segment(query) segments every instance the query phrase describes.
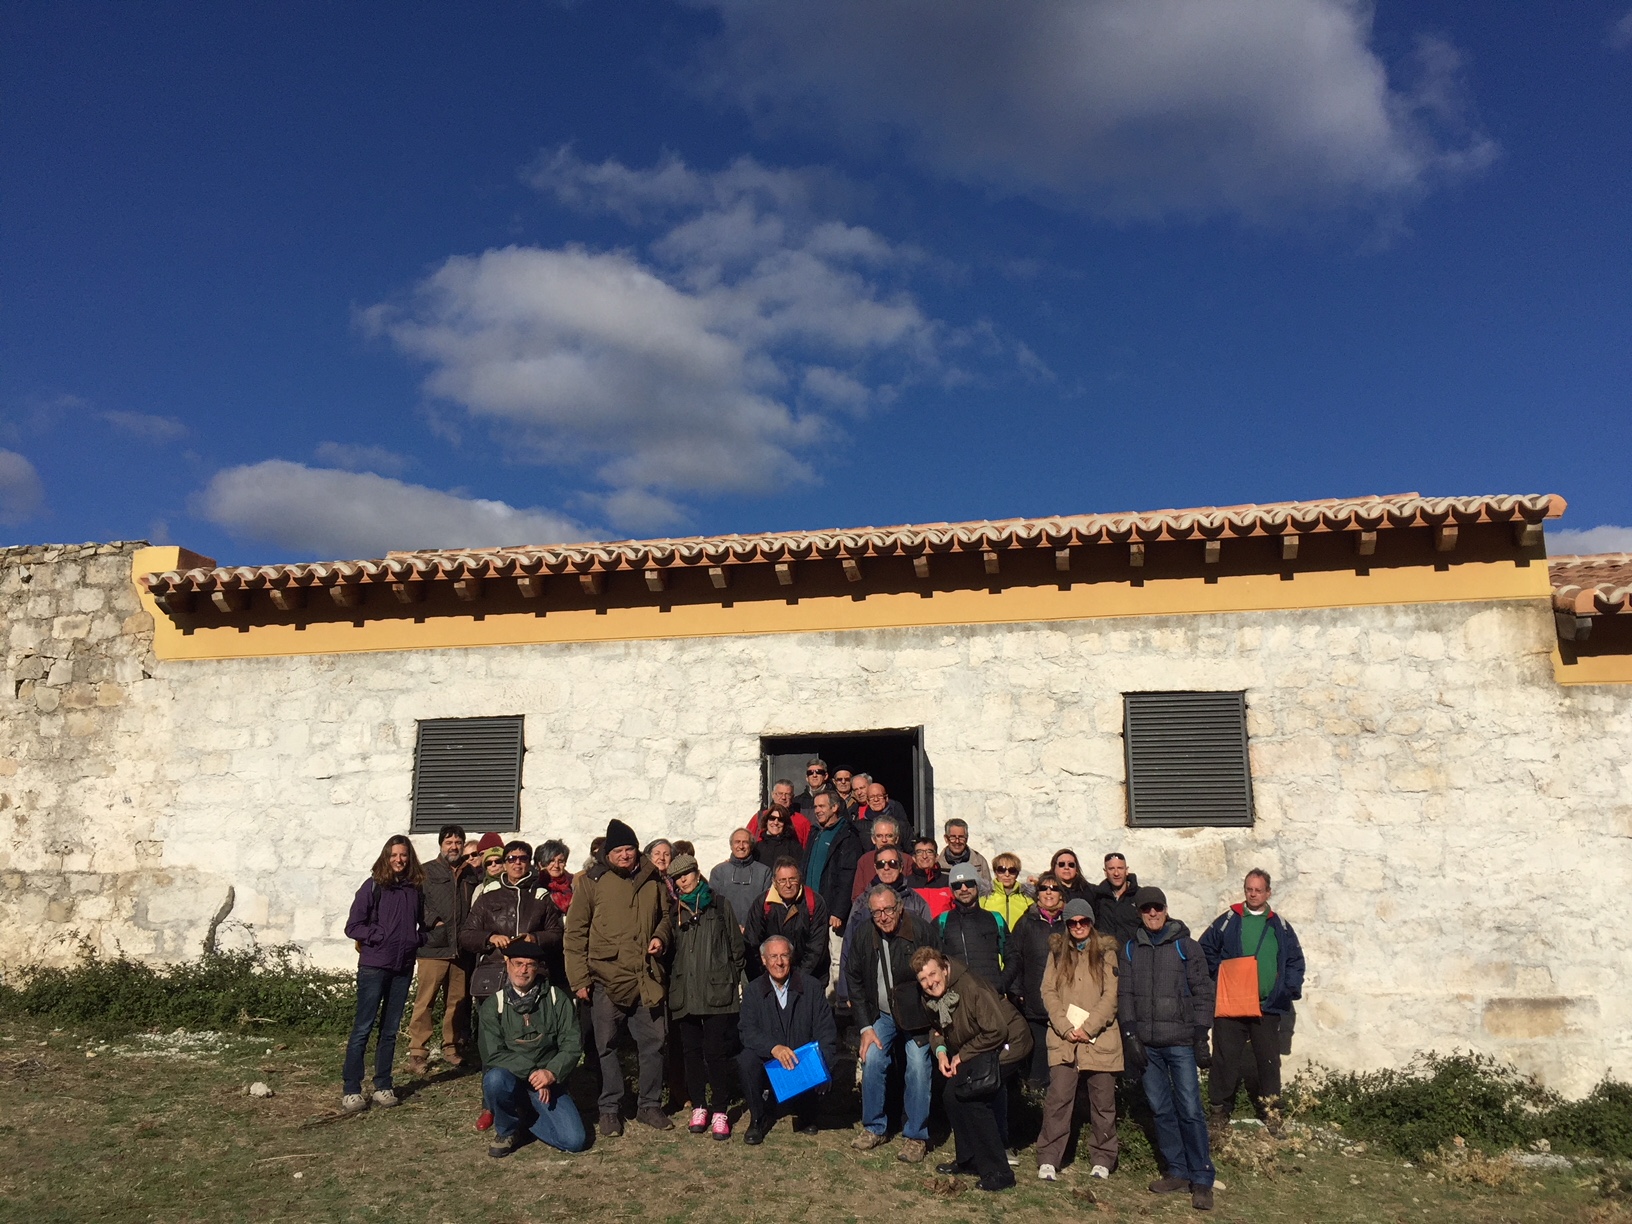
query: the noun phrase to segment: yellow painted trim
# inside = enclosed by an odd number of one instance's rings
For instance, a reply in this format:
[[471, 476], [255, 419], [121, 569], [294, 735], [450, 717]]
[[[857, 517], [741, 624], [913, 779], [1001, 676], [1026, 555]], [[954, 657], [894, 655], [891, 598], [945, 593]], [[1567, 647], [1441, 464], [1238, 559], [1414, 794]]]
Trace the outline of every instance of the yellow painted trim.
[[1619, 684], [1632, 684], [1632, 655], [1606, 655], [1578, 657], [1574, 663], [1566, 663], [1556, 642], [1552, 654], [1554, 676], [1557, 683], [1563, 686]]
[[[154, 653], [164, 660], [198, 660], [509, 645], [746, 635], [1218, 613], [1550, 598], [1546, 563], [1467, 562], [1441, 570], [1431, 565], [1376, 569], [1363, 576], [1350, 570], [1299, 572], [1291, 582], [1273, 574], [1221, 576], [1214, 583], [1198, 577], [1154, 578], [1137, 587], [1128, 582], [1078, 582], [1063, 590], [1055, 584], [968, 590], [871, 594], [861, 599], [837, 596], [713, 604], [556, 610], [543, 615], [525, 612], [433, 616], [419, 622], [409, 619], [313, 622], [301, 630], [290, 624], [202, 627], [185, 635], [139, 586], [139, 596], [156, 623]], [[168, 550], [146, 549], [134, 555], [133, 576], [165, 567], [149, 555]]]

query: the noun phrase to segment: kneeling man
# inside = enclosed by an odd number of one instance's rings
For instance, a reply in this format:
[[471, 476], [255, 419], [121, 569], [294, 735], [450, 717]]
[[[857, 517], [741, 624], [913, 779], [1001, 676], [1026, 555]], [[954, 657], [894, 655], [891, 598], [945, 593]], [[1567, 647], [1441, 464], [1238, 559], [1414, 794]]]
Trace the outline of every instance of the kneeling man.
[[488, 1154], [497, 1159], [511, 1154], [518, 1142], [524, 1124], [539, 1141], [566, 1152], [580, 1152], [586, 1145], [586, 1133], [580, 1116], [565, 1087], [565, 1080], [581, 1059], [582, 1047], [576, 1005], [568, 992], [547, 980], [542, 947], [516, 939], [504, 948], [507, 984], [480, 1004], [478, 1034], [483, 1071], [484, 1107], [493, 1113], [495, 1137]]

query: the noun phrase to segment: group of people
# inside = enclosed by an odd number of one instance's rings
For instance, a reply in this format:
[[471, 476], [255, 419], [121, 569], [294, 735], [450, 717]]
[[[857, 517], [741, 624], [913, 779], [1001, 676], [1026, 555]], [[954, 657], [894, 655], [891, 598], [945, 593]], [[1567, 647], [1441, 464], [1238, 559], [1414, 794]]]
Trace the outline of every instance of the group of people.
[[[407, 1070], [421, 1075], [429, 1062], [435, 1000], [443, 1000], [441, 1059], [451, 1067], [479, 1058], [484, 1095], [477, 1128], [493, 1131], [489, 1155], [508, 1156], [524, 1131], [565, 1152], [587, 1147], [588, 1131], [564, 1085], [580, 1064], [599, 1081], [596, 1128], [605, 1139], [623, 1134], [626, 1081], [617, 1046], [627, 1038], [636, 1051], [636, 1122], [668, 1131], [673, 1108], [689, 1104], [689, 1131], [723, 1141], [733, 1136], [729, 1107], [740, 1093], [750, 1117], [742, 1141], [757, 1146], [786, 1112], [797, 1134], [814, 1131], [821, 1095], [841, 1054], [840, 1021], [853, 1027], [862, 1107], [854, 1148], [870, 1152], [899, 1132], [898, 1160], [925, 1160], [936, 1085], [955, 1151], [937, 1170], [971, 1174], [985, 1191], [1012, 1187], [1018, 1158], [1009, 1136], [1010, 1088], [1020, 1082], [1043, 1096], [1036, 1175], [1057, 1180], [1080, 1099], [1087, 1098], [1090, 1176], [1107, 1179], [1117, 1168], [1117, 1077], [1137, 1078], [1149, 1105], [1164, 1174], [1149, 1186], [1154, 1193], [1189, 1192], [1196, 1209], [1212, 1208], [1211, 1138], [1226, 1124], [1243, 1081], [1267, 1126], [1277, 1127], [1281, 1056], [1305, 970], [1294, 928], [1271, 909], [1268, 872], [1248, 872], [1242, 897], [1194, 939], [1158, 887], [1142, 886], [1118, 851], [1103, 856], [1104, 879], [1090, 883], [1074, 850], [1058, 850], [1043, 873], [1027, 877], [1013, 852], [987, 859], [970, 846], [967, 822], [948, 820], [941, 840], [909, 833], [905, 812], [874, 779], [810, 761], [802, 793], [784, 778], [773, 785], [770, 804], [729, 836], [729, 855], [705, 874], [692, 843], [660, 839], [642, 846], [628, 824], [613, 818], [576, 873], [567, 846], [441, 829], [438, 856], [422, 867], [407, 836], [392, 837], [355, 898], [346, 930], [359, 946], [357, 1018], [345, 1054], [343, 1110], [392, 1106], [396, 1033], [417, 971]], [[783, 1102], [773, 1085], [777, 1065], [819, 1085]], [[366, 1044], [377, 1026], [373, 1092], [363, 1094]], [[902, 1077], [900, 1118], [889, 1116], [891, 1069]], [[1198, 1070], [1210, 1061], [1210, 1110], [1203, 1108]]]

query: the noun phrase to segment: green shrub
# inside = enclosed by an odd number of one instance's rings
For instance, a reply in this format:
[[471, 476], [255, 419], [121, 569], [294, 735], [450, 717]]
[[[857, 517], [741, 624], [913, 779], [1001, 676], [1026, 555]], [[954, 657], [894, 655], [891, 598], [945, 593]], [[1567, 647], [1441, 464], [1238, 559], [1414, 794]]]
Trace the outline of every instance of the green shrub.
[[1598, 1084], [1588, 1096], [1578, 1101], [1560, 1103], [1545, 1115], [1542, 1132], [1554, 1148], [1599, 1154], [1607, 1157], [1623, 1159], [1632, 1158], [1632, 1084], [1606, 1079]]
[[121, 956], [106, 960], [87, 947], [80, 962], [66, 968], [33, 966], [0, 983], [0, 1015], [24, 1016], [110, 1035], [156, 1028], [230, 1030], [254, 1024], [308, 1033], [348, 1032], [356, 1000], [353, 975], [315, 969], [297, 946], [285, 945], [244, 952], [221, 952], [173, 965], [155, 966]]
[[1491, 1152], [1524, 1145], [1545, 1135], [1545, 1117], [1563, 1103], [1533, 1079], [1493, 1057], [1469, 1053], [1433, 1054], [1418, 1055], [1406, 1068], [1340, 1075], [1317, 1067], [1294, 1083], [1288, 1094], [1294, 1110], [1313, 1120], [1339, 1124], [1346, 1133], [1385, 1144], [1407, 1158], [1418, 1159], [1461, 1137], [1469, 1144]]

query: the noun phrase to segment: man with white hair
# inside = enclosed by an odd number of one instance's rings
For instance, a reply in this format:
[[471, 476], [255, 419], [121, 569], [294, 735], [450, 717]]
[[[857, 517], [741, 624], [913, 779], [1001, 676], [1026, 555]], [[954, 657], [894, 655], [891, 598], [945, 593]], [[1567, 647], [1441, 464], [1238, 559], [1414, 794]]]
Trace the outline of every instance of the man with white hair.
[[747, 828], [739, 828], [730, 835], [730, 856], [712, 869], [708, 878], [710, 889], [729, 903], [740, 933], [744, 929], [753, 906], [766, 896], [772, 885], [772, 868], [756, 859], [753, 835]]
[[[838, 1054], [837, 1027], [825, 994], [825, 984], [795, 968], [793, 944], [783, 936], [771, 935], [760, 944], [759, 955], [764, 972], [744, 989], [737, 1026], [742, 1047], [738, 1060], [739, 1081], [752, 1117], [743, 1139], [750, 1146], [760, 1145], [779, 1117], [779, 1104], [771, 1091], [765, 1064], [773, 1060], [789, 1071], [799, 1066], [798, 1049], [815, 1042], [830, 1073]], [[816, 1133], [817, 1091], [797, 1095], [791, 1103], [796, 1134]]]

